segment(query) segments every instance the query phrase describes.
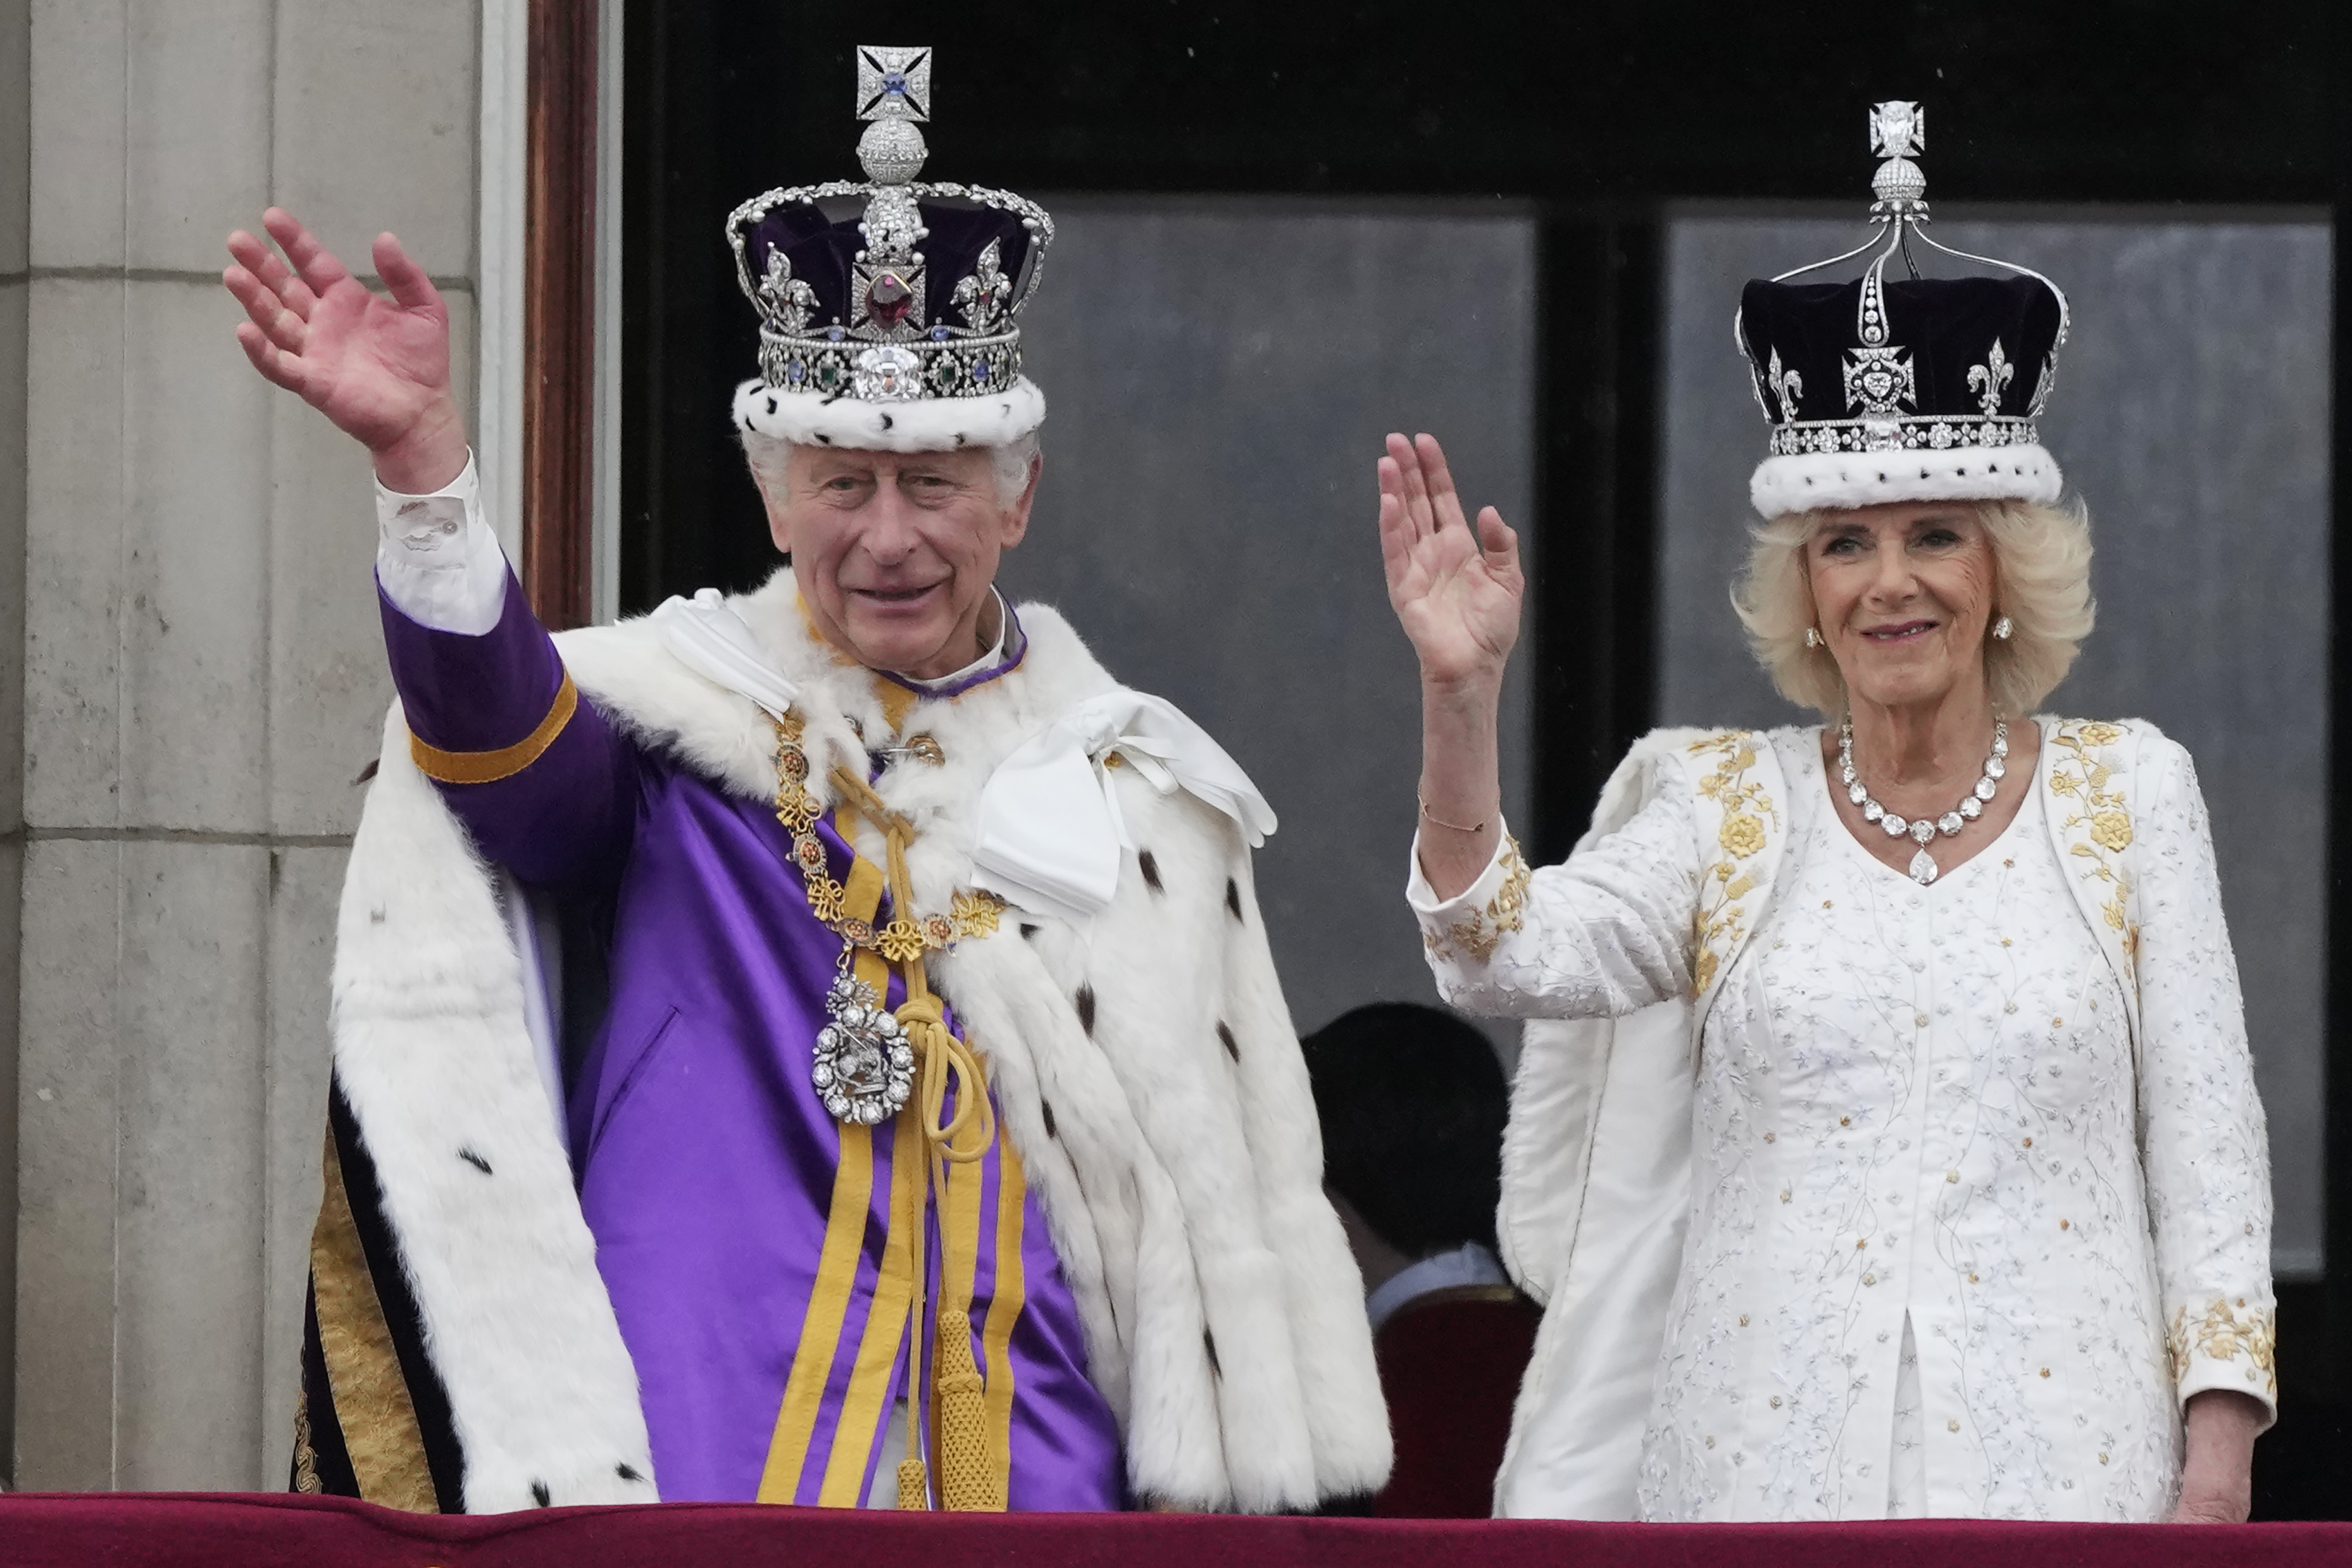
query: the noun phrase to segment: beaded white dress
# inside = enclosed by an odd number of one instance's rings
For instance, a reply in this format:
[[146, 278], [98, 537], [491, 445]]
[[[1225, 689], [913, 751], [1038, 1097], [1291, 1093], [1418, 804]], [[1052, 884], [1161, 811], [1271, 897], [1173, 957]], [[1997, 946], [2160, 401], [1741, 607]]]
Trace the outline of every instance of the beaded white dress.
[[[1814, 728], [1771, 735], [1789, 798], [1787, 860], [1766, 913], [1726, 974], [1701, 1031], [1693, 1120], [1691, 1217], [1642, 1444], [1639, 1509], [1656, 1520], [1832, 1519], [1906, 1516], [2133, 1521], [2163, 1517], [2179, 1486], [2181, 1402], [2208, 1386], [2273, 1398], [2268, 1158], [2201, 799], [2186, 752], [2158, 736], [2144, 740], [2135, 800], [2143, 1045], [2137, 1060], [2121, 984], [2067, 886], [2038, 782], [1998, 839], [1927, 888], [1870, 857], [1834, 813]], [[1439, 903], [1415, 871], [1412, 892], [1442, 991], [1469, 1011], [1525, 1017], [1620, 1015], [1689, 988], [1700, 864], [1690, 788], [1663, 788], [1629, 824], [1566, 863], [1532, 873], [1518, 918], [1482, 961], [1447, 937], [1493, 899], [1510, 854], [1459, 899]]]

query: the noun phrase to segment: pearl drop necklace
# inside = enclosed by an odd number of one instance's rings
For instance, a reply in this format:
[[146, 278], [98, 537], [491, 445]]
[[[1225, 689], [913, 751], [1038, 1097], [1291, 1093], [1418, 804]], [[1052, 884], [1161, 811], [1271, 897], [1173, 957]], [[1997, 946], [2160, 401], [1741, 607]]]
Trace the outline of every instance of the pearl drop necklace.
[[1926, 847], [1939, 831], [1946, 836], [1957, 835], [1968, 823], [1980, 817], [1986, 804], [1995, 798], [2000, 779], [2005, 775], [2008, 743], [2005, 721], [1998, 721], [1991, 750], [1978, 781], [1955, 809], [1937, 819], [1908, 821], [1885, 809], [1859, 779], [1853, 755], [1853, 727], [1850, 716], [1842, 721], [1839, 743], [1840, 772], [1850, 801], [1861, 808], [1864, 820], [1875, 822], [1893, 839], [1908, 835], [1920, 846], [1908, 867], [1909, 875], [1923, 887], [1934, 883], [1941, 873]]

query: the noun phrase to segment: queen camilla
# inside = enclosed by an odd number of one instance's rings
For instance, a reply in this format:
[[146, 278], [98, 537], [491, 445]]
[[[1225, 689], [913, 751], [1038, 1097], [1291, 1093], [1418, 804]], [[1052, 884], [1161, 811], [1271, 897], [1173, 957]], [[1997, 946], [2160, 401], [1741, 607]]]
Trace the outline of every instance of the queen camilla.
[[2253, 1439], [2274, 1416], [2268, 1155], [2204, 806], [2188, 753], [2147, 724], [2032, 717], [2092, 629], [2089, 529], [2036, 431], [2067, 329], [2064, 296], [2039, 274], [1888, 278], [1888, 262], [1928, 240], [1917, 106], [1877, 105], [1874, 253], [1855, 282], [1748, 284], [1738, 334], [1773, 433], [1749, 491], [1760, 519], [1733, 600], [1777, 688], [1828, 722], [1762, 732], [1659, 732], [1636, 746], [1604, 792], [1592, 831], [1565, 863], [1529, 872], [1499, 814], [1496, 708], [1523, 592], [1516, 537], [1491, 507], [1468, 524], [1436, 442], [1392, 436], [1380, 466], [1381, 538], [1391, 601], [1420, 657], [1425, 716], [1422, 814], [1409, 892], [1442, 993], [1470, 1011], [1533, 1023], [1515, 1090], [1500, 1228], [1507, 1260], [1548, 1311], [1496, 1493], [1498, 1513], [1681, 1520], [1925, 1517], [2243, 1520]]

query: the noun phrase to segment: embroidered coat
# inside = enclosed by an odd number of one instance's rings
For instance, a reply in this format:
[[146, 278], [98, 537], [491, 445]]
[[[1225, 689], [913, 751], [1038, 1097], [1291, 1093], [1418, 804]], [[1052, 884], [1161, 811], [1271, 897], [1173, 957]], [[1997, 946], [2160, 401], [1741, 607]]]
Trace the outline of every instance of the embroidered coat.
[[[647, 621], [547, 637], [510, 585], [503, 622], [482, 638], [430, 631], [384, 603], [396, 680], [412, 711], [394, 713], [343, 890], [334, 982], [335, 1085], [326, 1202], [315, 1244], [299, 1479], [414, 1508], [471, 1511], [686, 1496], [856, 1503], [890, 1464], [880, 1429], [905, 1386], [900, 1349], [912, 1246], [925, 1246], [935, 1301], [963, 1307], [1011, 1506], [1286, 1509], [1379, 1487], [1390, 1453], [1358, 1276], [1319, 1184], [1319, 1142], [1306, 1078], [1255, 902], [1246, 842], [1229, 817], [1128, 767], [1108, 772], [1129, 841], [1111, 903], [1087, 928], [1023, 910], [970, 919], [977, 800], [998, 762], [1078, 705], [1118, 689], [1056, 613], [1026, 606], [1009, 666], [954, 694], [920, 695], [840, 660], [810, 632], [788, 572], [731, 604], [771, 664], [791, 681], [817, 811], [834, 813], [833, 764], [847, 767], [916, 831], [905, 856], [917, 915], [958, 910], [959, 941], [928, 964], [951, 1027], [983, 1060], [1001, 1132], [991, 1158], [955, 1175], [919, 1238], [895, 1217], [921, 1183], [904, 1114], [872, 1130], [836, 1125], [811, 1081], [811, 1048], [843, 945], [812, 913], [777, 803], [784, 750], [767, 714], [679, 663]], [[871, 821], [819, 832], [827, 874], [850, 884], [887, 859]], [[608, 969], [609, 1003], [565, 1029], [551, 1003], [592, 992], [580, 953]]]
[[1549, 1309], [1496, 1498], [1504, 1514], [1702, 1519], [1880, 1517], [1913, 1507], [1947, 1516], [2158, 1518], [2178, 1485], [2180, 1402], [2210, 1387], [2274, 1400], [2267, 1155], [2202, 802], [2187, 754], [2149, 726], [2043, 722], [2032, 796], [2002, 838], [1928, 889], [1869, 858], [1833, 813], [1816, 730], [1651, 737], [1619, 771], [1577, 856], [1530, 875], [1507, 847], [1478, 885], [1444, 904], [1413, 884], [1441, 990], [1471, 1010], [1562, 1021], [1531, 1024], [1514, 1097], [1500, 1228], [1507, 1262]]

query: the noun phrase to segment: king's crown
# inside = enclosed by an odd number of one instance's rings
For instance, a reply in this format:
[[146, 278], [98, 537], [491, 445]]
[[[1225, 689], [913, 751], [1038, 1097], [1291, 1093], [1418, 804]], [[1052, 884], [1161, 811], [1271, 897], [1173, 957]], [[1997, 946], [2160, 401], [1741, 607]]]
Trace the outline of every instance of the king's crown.
[[1042, 207], [1011, 193], [957, 183], [917, 182], [929, 152], [919, 125], [930, 119], [932, 51], [927, 47], [858, 47], [856, 112], [866, 124], [856, 151], [867, 180], [770, 190], [734, 209], [725, 225], [740, 287], [761, 318], [761, 380], [776, 392], [881, 402], [984, 395], [1011, 389], [1022, 369], [1017, 317], [1037, 287], [1054, 225]]

